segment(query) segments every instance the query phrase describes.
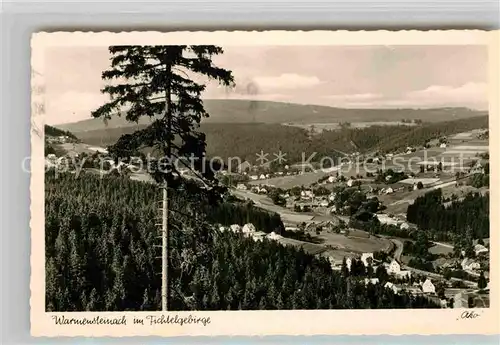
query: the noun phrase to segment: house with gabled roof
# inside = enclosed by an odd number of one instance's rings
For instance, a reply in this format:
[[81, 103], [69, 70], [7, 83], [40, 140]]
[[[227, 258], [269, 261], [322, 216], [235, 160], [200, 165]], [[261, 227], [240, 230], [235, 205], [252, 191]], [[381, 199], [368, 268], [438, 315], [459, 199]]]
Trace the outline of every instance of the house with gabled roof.
[[434, 285], [430, 279], [426, 279], [422, 284], [421, 286], [424, 293], [435, 294], [435, 287]]
[[387, 268], [387, 272], [390, 274], [396, 274], [400, 272], [401, 270], [401, 266], [399, 262], [395, 259], [393, 260], [392, 260], [390, 264], [389, 264]]

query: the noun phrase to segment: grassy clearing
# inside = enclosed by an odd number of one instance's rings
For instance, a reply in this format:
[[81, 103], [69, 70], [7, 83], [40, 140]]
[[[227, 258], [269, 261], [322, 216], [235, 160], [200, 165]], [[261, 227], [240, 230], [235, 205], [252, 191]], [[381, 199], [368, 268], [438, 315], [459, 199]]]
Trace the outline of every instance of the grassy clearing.
[[436, 244], [429, 248], [429, 252], [433, 254], [440, 255], [445, 255], [453, 252], [453, 248], [449, 248], [449, 247], [438, 244]]
[[[339, 234], [323, 231], [317, 237], [323, 240], [323, 245], [330, 245], [344, 251], [356, 253], [371, 252], [383, 250], [387, 250], [391, 246], [391, 242], [387, 239], [374, 237], [367, 234], [361, 234], [361, 231], [357, 230], [356, 232], [353, 232], [353, 236], [346, 236], [343, 234]], [[358, 237], [362, 235], [368, 235], [368, 237]], [[359, 231], [359, 234], [355, 233]]]

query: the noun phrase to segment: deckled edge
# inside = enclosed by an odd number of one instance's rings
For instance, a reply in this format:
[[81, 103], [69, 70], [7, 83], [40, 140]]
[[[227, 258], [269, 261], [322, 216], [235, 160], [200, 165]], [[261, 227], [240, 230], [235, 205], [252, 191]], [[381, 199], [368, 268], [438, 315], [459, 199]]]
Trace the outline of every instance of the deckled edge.
[[[113, 36], [134, 35], [138, 34], [145, 35], [155, 34], [184, 33], [209, 33], [213, 34], [222, 33], [246, 34], [247, 33], [265, 33], [269, 32], [280, 33], [313, 33], [317, 34], [324, 33], [331, 33], [332, 30], [229, 30], [222, 31], [216, 30], [205, 30], [201, 31], [197, 30], [185, 30], [165, 32], [157, 31], [141, 31], [135, 30], [118, 32], [110, 31], [62, 31], [50, 32], [42, 31], [34, 33], [31, 38], [31, 67], [33, 64], [34, 56], [33, 52], [38, 40], [49, 35], [55, 37], [54, 35], [66, 34], [79, 35], [95, 35], [100, 36], [109, 35]], [[413, 29], [411, 30], [336, 30], [332, 32], [339, 33], [397, 33], [401, 34], [408, 33], [419, 33], [445, 32], [455, 34], [464, 33], [473, 34], [488, 33], [489, 42], [490, 48], [493, 40], [496, 44], [496, 50], [500, 47], [500, 30], [481, 30], [477, 29], [465, 30], [437, 30], [433, 29], [425, 30], [419, 30]], [[33, 255], [34, 242], [31, 236], [30, 261], [31, 268], [30, 287], [30, 329], [33, 336], [44, 338], [59, 337], [59, 334], [33, 334], [34, 313], [32, 309], [35, 299], [34, 294], [34, 290], [37, 284], [33, 279], [33, 265], [36, 259]], [[313, 335], [318, 337], [327, 336], [349, 336], [353, 335], [362, 336], [396, 336], [419, 335], [427, 336], [440, 335], [444, 335], [444, 333], [433, 333], [429, 334], [415, 333], [391, 333], [369, 334], [357, 333], [353, 334], [347, 333], [326, 333]], [[287, 335], [277, 334], [257, 335], [219, 334], [209, 335], [195, 335], [192, 337], [204, 338], [216, 336], [223, 337], [259, 338], [265, 336], [273, 337], [302, 336], [307, 336], [299, 333]], [[34, 184], [34, 177], [32, 168], [30, 183], [30, 230], [32, 235], [34, 222], [33, 219], [33, 200], [32, 196]], [[30, 130], [31, 146], [31, 158], [33, 159], [33, 152], [37, 142], [34, 140], [33, 125], [33, 110], [31, 113], [31, 126]], [[491, 326], [487, 332], [479, 333], [472, 332], [468, 334], [476, 334], [491, 335], [498, 334], [498, 324], [494, 330]], [[128, 335], [108, 336], [103, 336], [107, 338], [117, 338], [135, 336], [158, 336], [156, 335], [132, 334]], [[75, 334], [73, 335], [65, 335], [62, 337], [96, 337], [91, 334]], [[493, 263], [497, 262], [498, 257], [492, 257], [490, 261]], [[186, 337], [186, 335], [172, 335], [171, 337]], [[33, 87], [34, 78], [31, 78], [31, 86]], [[491, 32], [495, 32], [495, 36], [489, 36]], [[493, 251], [498, 255], [498, 247]], [[40, 45], [36, 49], [41, 49], [44, 47]], [[31, 101], [33, 105], [33, 96], [31, 93]], [[498, 296], [498, 290], [495, 294], [496, 300]], [[498, 88], [498, 75], [496, 77], [497, 86]], [[498, 281], [497, 278], [495, 282], [495, 288]], [[497, 50], [496, 55], [500, 56]], [[497, 73], [498, 71], [498, 61], [497, 63]], [[45, 295], [44, 290], [41, 294]]]

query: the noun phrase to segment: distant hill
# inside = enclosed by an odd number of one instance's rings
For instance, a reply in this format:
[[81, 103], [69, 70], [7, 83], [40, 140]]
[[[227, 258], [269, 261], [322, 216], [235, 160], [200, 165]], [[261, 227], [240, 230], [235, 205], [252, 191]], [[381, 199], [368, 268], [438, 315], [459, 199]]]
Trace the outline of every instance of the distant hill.
[[[448, 121], [478, 116], [487, 115], [487, 111], [477, 111], [465, 108], [406, 109], [346, 109], [315, 105], [306, 105], [280, 102], [237, 100], [204, 100], [205, 106], [211, 117], [201, 120], [205, 123], [253, 123], [257, 122], [264, 123], [327, 123], [352, 122], [399, 121], [403, 119], [412, 120], [418, 119], [427, 122], [435, 122]], [[141, 119], [138, 124], [127, 122], [124, 117], [114, 117], [105, 124], [101, 119], [89, 119], [73, 123], [57, 125], [58, 128], [76, 133], [84, 131], [128, 127], [133, 127], [137, 125], [146, 125], [152, 121], [148, 119]]]
[[72, 139], [77, 140], [79, 139], [74, 135], [74, 134], [69, 131], [57, 128], [49, 125], [45, 125], [44, 130], [45, 136], [48, 137], [52, 137], [67, 136]]

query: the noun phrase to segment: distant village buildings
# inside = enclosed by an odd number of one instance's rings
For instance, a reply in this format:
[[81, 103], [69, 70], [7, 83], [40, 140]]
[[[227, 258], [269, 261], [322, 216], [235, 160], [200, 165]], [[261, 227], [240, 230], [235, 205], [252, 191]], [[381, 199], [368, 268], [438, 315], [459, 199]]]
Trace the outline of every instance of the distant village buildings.
[[474, 247], [474, 251], [477, 257], [478, 256], [483, 255], [483, 254], [487, 254], [489, 251], [486, 247], [480, 244], [476, 244]]
[[389, 289], [390, 289], [395, 293], [393, 294], [398, 294], [400, 290], [399, 289], [396, 285], [391, 282], [386, 282], [386, 285], [385, 283], [384, 288]]
[[237, 224], [233, 224], [230, 226], [230, 230], [235, 233], [241, 232], [241, 226]]
[[301, 191], [301, 197], [305, 199], [312, 199], [314, 196], [313, 191], [309, 190], [305, 190]]
[[374, 258], [373, 253], [363, 253], [361, 257], [361, 261], [362, 261], [365, 267], [369, 267], [368, 266], [373, 264]]
[[252, 167], [252, 166], [248, 161], [244, 161], [237, 167], [237, 171], [240, 173], [246, 172], [250, 170]]
[[238, 183], [236, 187], [236, 189], [241, 190], [246, 190], [248, 189], [246, 185], [242, 183]]
[[430, 279], [427, 279], [422, 283], [421, 288], [422, 286], [422, 291], [425, 293], [431, 294], [435, 294], [435, 287], [433, 283], [432, 283]]
[[398, 277], [399, 278], [408, 278], [408, 280], [411, 276], [411, 271], [407, 270], [401, 270], [401, 266], [399, 262], [396, 260], [392, 260], [390, 264], [386, 264], [386, 269], [388, 274], [394, 275]]
[[365, 278], [364, 283], [365, 281], [365, 285], [371, 284], [375, 285], [379, 283], [379, 279], [377, 278]]
[[480, 268], [480, 264], [476, 261], [472, 259], [468, 258], [464, 258], [461, 264], [462, 269], [468, 271], [472, 271], [479, 270]]

